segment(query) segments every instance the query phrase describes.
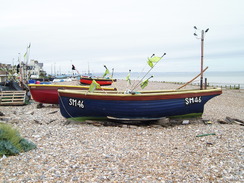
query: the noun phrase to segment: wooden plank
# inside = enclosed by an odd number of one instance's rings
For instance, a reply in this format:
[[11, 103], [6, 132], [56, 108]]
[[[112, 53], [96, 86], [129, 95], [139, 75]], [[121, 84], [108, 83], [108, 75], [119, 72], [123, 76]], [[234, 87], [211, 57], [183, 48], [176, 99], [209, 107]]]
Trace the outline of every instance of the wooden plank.
[[25, 94], [21, 93], [16, 93], [18, 94], [14, 93], [8, 93], [6, 94], [2, 94], [2, 96], [23, 96]]

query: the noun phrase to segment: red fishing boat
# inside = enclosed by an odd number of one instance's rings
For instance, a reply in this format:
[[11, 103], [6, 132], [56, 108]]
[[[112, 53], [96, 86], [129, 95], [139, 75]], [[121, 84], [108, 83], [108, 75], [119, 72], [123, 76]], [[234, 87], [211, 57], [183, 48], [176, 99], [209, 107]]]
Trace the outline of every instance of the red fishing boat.
[[[58, 89], [62, 89], [77, 90], [89, 90], [89, 86], [83, 86], [65, 85], [47, 84], [30, 84], [28, 85], [33, 99], [37, 102], [51, 104], [58, 104]], [[100, 88], [96, 90], [99, 90], [114, 91], [118, 89], [114, 88]]]
[[116, 79], [106, 78], [101, 78], [91, 77], [85, 76], [81, 76], [80, 81], [81, 84], [90, 85], [94, 79], [98, 84], [100, 84], [102, 86], [110, 85], [114, 82], [116, 82]]

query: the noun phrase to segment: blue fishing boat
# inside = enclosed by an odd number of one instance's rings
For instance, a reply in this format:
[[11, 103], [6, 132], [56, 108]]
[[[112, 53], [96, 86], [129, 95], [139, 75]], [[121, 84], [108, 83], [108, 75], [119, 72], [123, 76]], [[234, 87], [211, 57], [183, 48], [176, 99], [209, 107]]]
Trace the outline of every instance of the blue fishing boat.
[[208, 89], [202, 90], [198, 89], [188, 90], [176, 90], [148, 91], [125, 93], [108, 91], [96, 91], [92, 93], [86, 91], [70, 90], [63, 90], [58, 90], [59, 96], [59, 101], [61, 114], [66, 118], [79, 118], [80, 120], [102, 118], [106, 119], [107, 118], [122, 119], [126, 118], [131, 120], [136, 119], [159, 119], [163, 117], [183, 117], [190, 116], [192, 117], [201, 116], [204, 110], [204, 106], [206, 102], [222, 93], [222, 89]]

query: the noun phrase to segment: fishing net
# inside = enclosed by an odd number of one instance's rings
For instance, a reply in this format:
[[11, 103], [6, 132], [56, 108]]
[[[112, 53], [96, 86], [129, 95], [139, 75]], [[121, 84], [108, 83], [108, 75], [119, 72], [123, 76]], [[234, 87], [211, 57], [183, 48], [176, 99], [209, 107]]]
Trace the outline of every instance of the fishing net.
[[18, 154], [22, 152], [26, 152], [35, 148], [36, 148], [36, 145], [33, 143], [21, 137], [19, 133], [16, 129], [13, 129], [10, 125], [2, 123], [0, 123], [0, 156], [5, 155], [14, 155]]

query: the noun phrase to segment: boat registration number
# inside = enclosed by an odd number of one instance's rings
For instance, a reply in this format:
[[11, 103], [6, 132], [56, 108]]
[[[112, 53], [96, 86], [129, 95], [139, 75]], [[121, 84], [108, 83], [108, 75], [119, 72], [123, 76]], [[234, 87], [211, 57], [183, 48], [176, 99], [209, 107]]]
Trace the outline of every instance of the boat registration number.
[[193, 97], [185, 98], [185, 104], [188, 105], [194, 104], [197, 103], [201, 103], [202, 101], [201, 96], [197, 97]]
[[82, 100], [70, 98], [69, 101], [69, 105], [72, 106], [79, 107], [80, 108], [84, 108], [84, 104]]

